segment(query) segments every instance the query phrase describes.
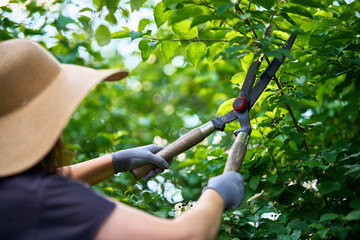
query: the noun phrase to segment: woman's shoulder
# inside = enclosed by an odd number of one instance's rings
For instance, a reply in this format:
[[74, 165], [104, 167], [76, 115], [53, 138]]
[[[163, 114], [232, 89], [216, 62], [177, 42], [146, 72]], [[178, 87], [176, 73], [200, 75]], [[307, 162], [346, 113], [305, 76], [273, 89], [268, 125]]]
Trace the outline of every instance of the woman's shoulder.
[[[24, 194], [29, 191], [33, 193], [39, 190], [44, 180], [49, 179], [56, 177], [54, 174], [49, 174], [44, 172], [37, 169], [31, 169], [24, 172], [10, 176], [2, 178], [0, 178], [0, 191], [2, 192], [6, 192], [7, 194], [11, 194], [12, 192], [20, 194], [22, 193]], [[33, 194], [28, 197], [34, 196]]]

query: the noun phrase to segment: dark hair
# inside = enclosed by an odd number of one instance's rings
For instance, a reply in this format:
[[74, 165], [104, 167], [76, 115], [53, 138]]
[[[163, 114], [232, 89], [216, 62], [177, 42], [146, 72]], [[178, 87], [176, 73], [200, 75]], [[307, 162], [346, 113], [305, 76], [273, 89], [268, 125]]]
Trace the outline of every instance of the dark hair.
[[38, 167], [42, 170], [49, 173], [55, 173], [63, 175], [68, 175], [68, 173], [64, 173], [63, 171], [59, 170], [59, 168], [70, 164], [70, 160], [68, 152], [65, 150], [64, 146], [65, 144], [62, 137], [60, 137], [57, 141], [53, 147], [43, 159], [39, 162]]

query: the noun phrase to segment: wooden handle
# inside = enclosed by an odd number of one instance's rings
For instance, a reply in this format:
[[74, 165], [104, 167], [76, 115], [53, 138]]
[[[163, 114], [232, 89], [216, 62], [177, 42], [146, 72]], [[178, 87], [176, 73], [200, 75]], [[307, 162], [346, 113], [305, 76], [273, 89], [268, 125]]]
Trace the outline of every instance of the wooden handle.
[[[169, 162], [173, 158], [185, 151], [196, 145], [202, 141], [213, 132], [215, 131], [215, 128], [211, 121], [210, 121], [197, 128], [192, 130], [171, 144], [155, 154]], [[149, 171], [153, 170], [157, 167], [152, 164], [146, 164], [133, 169], [132, 172], [133, 176], [137, 179], [140, 179], [146, 176]]]
[[232, 171], [238, 172], [240, 169], [247, 151], [247, 146], [248, 134], [244, 132], [240, 132], [237, 136], [235, 141], [232, 146], [230, 150], [224, 171], [224, 173]]

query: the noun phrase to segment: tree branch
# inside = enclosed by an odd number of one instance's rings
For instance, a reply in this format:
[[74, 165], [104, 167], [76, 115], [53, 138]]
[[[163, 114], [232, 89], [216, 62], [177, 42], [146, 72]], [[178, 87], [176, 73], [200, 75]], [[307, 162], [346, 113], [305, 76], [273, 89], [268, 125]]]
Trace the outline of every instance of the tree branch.
[[[230, 42], [230, 40], [220, 39], [206, 39], [195, 38], [191, 39], [172, 39], [168, 41], [190, 41], [199, 42], [204, 41], [204, 42], [208, 41], [217, 42]], [[164, 39], [149, 37], [141, 37], [144, 39], [148, 39], [154, 41], [160, 41]]]

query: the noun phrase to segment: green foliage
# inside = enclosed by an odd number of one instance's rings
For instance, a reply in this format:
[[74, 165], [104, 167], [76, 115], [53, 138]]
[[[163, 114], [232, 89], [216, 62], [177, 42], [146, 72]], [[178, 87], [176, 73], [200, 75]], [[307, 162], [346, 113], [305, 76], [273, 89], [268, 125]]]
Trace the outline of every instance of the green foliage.
[[[240, 173], [244, 176], [246, 187], [245, 201], [237, 210], [224, 213], [218, 239], [353, 239], [360, 234], [360, 185], [359, 107], [358, 93], [360, 84], [359, 72], [360, 58], [359, 38], [360, 30], [360, 1], [321, 1], [311, 0], [271, 1], [262, 0], [233, 2], [213, 0], [198, 1], [164, 0], [157, 3], [135, 0], [131, 2], [96, 0], [77, 17], [69, 16], [61, 7], [50, 12], [47, 6], [30, 2], [26, 7], [27, 21], [21, 22], [13, 18], [10, 6], [2, 6], [0, 17], [0, 40], [22, 37], [32, 38], [42, 43], [62, 62], [90, 66], [96, 68], [123, 67], [123, 57], [117, 53], [107, 58], [92, 44], [95, 40], [99, 46], [116, 46], [119, 38], [136, 42], [140, 53], [133, 54], [144, 61], [133, 69], [126, 83], [102, 83], [91, 92], [71, 119], [65, 131], [64, 136], [74, 157], [74, 162], [83, 161], [104, 153], [152, 143], [169, 144], [194, 127], [230, 110], [233, 97], [237, 96], [249, 65], [261, 53], [271, 60], [274, 56], [287, 58], [277, 75], [278, 85], [273, 80], [251, 111], [250, 116], [253, 129], [246, 157]], [[212, 134], [207, 140], [175, 159], [170, 170], [148, 183], [143, 180], [138, 182], [129, 174], [121, 174], [95, 186], [98, 190], [120, 201], [159, 216], [170, 218], [175, 216], [174, 203], [196, 200], [209, 178], [222, 173], [229, 150], [233, 141], [232, 131], [240, 127], [235, 121], [227, 126], [224, 134]], [[140, 19], [136, 30], [119, 25], [120, 19], [130, 17], [127, 8], [136, 11], [147, 8], [153, 11], [154, 19]], [[279, 49], [291, 33], [299, 34], [290, 53]], [[180, 191], [183, 200], [170, 193], [169, 185]], [[46, 15], [45, 20], [37, 25], [27, 23]], [[266, 38], [261, 37], [270, 22], [273, 27]], [[259, 70], [259, 76], [268, 64], [265, 58]], [[49, 27], [56, 32], [51, 36], [44, 35]], [[49, 36], [53, 41], [49, 45]]]
[[195, 66], [198, 64], [201, 59], [206, 53], [207, 49], [205, 44], [201, 42], [196, 42], [189, 44], [186, 48], [185, 53], [186, 51], [186, 55], [189, 61], [190, 62]]
[[95, 33], [95, 37], [99, 45], [100, 46], [104, 46], [110, 43], [111, 38], [110, 36], [110, 32], [108, 28], [104, 25], [100, 25], [96, 30]]

